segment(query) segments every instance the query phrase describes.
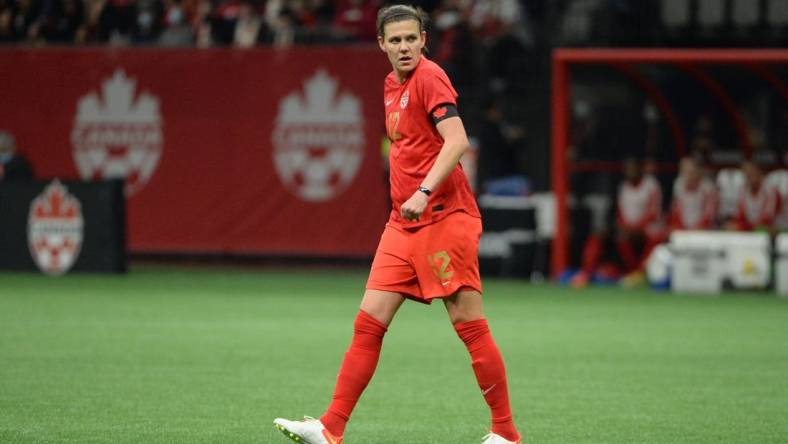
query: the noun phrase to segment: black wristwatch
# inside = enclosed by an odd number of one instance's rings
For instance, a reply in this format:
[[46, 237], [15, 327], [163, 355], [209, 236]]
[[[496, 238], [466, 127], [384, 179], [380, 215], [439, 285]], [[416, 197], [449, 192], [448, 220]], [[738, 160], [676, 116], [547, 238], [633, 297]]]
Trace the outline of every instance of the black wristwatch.
[[417, 190], [423, 193], [429, 197], [432, 193], [432, 191], [428, 188], [423, 186], [419, 186]]

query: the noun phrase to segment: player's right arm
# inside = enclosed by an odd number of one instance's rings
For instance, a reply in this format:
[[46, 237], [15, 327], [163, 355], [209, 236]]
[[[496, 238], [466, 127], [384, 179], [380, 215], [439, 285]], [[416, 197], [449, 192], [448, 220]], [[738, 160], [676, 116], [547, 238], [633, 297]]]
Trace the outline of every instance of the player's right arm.
[[[444, 142], [435, 161], [421, 185], [431, 191], [435, 191], [440, 185], [454, 170], [462, 157], [469, 147], [467, 135], [461, 119], [456, 114], [456, 108], [452, 105], [442, 105], [440, 106], [453, 108], [454, 115], [438, 121], [436, 127]], [[401, 216], [408, 220], [417, 220], [428, 206], [428, 195], [418, 190], [400, 207]], [[448, 113], [452, 111], [438, 111]]]
[[[434, 191], [451, 173], [455, 169], [461, 158], [469, 148], [469, 144], [467, 136], [462, 120], [457, 116], [453, 116], [437, 122], [436, 127], [444, 141], [443, 145], [433, 165], [422, 183], [422, 186]], [[448, 107], [449, 105], [441, 105]]]

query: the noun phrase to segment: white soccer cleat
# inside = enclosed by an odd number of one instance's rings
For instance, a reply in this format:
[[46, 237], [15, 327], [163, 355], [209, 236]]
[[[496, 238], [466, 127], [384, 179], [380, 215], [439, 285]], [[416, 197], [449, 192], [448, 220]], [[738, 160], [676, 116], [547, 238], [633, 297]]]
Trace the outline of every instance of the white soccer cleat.
[[274, 419], [274, 424], [277, 429], [293, 441], [304, 444], [341, 444], [342, 437], [334, 437], [324, 426], [320, 420], [306, 416], [303, 421], [293, 421], [281, 418]]
[[495, 433], [490, 433], [482, 438], [482, 444], [521, 444], [522, 440], [521, 439], [515, 442], [514, 441], [510, 441]]

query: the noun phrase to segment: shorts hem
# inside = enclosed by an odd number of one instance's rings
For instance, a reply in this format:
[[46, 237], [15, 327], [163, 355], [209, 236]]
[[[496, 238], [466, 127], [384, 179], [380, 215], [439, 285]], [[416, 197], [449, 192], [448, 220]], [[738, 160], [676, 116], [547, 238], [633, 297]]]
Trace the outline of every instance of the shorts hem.
[[476, 291], [483, 295], [481, 288], [475, 284], [463, 283], [459, 283], [446, 287], [446, 293], [440, 293], [436, 295], [425, 296], [424, 299], [444, 298], [449, 297], [455, 294], [459, 291], [464, 288], [468, 288]]
[[365, 287], [366, 290], [374, 290], [392, 292], [400, 293], [404, 296], [419, 297], [414, 294], [406, 287], [398, 286], [394, 285], [374, 284], [370, 284], [368, 283]]
[[367, 284], [365, 289], [370, 290], [386, 291], [399, 293], [405, 298], [429, 305], [430, 305], [433, 299], [441, 299], [451, 297], [463, 288], [469, 288], [483, 294], [482, 290], [480, 285], [464, 283], [459, 283], [447, 287], [447, 292], [426, 296], [417, 295], [404, 287], [393, 285], [389, 286], [380, 284]]

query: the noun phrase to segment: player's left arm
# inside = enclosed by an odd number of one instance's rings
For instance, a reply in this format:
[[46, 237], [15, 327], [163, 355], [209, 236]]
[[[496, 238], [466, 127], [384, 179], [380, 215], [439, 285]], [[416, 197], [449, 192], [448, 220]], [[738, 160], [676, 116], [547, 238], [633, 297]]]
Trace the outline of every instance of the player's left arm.
[[440, 108], [446, 106], [449, 110], [445, 116], [448, 116], [436, 122], [436, 128], [442, 137], [444, 141], [443, 145], [433, 165], [422, 183], [423, 186], [431, 190], [436, 190], [440, 185], [452, 172], [455, 169], [461, 158], [469, 148], [469, 144], [466, 132], [462, 121], [456, 113], [456, 109], [451, 105], [442, 105], [436, 112], [443, 112]]
[[[448, 104], [438, 105], [431, 114], [437, 130], [444, 140], [443, 145], [434, 163], [421, 185], [431, 191], [435, 191], [440, 185], [453, 171], [463, 155], [469, 148], [468, 138], [463, 124], [454, 105]], [[423, 192], [416, 190], [413, 195], [401, 206], [401, 213], [406, 219], [415, 220], [419, 218], [426, 208], [428, 203], [428, 196]]]

